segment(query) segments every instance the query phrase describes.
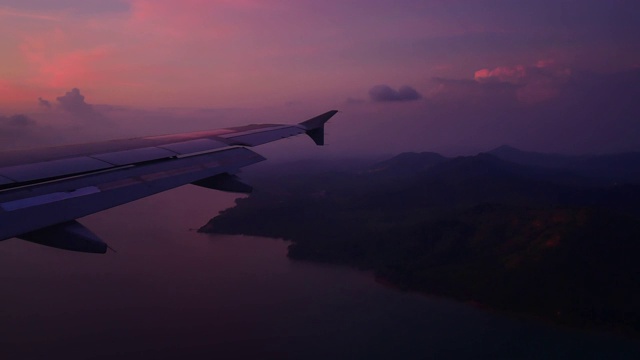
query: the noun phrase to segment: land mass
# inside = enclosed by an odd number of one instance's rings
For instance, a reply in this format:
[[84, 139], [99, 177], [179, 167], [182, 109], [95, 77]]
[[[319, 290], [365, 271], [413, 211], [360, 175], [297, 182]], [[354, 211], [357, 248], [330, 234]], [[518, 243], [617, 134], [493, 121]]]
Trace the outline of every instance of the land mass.
[[517, 313], [527, 314], [574, 326], [604, 328], [640, 334], [640, 261], [640, 153], [578, 157], [524, 152], [510, 147], [501, 147], [490, 152], [468, 157], [449, 158], [433, 153], [407, 153], [367, 166], [342, 166], [338, 171], [329, 166], [303, 170], [295, 166], [285, 166], [256, 175], [258, 186], [251, 196], [237, 200], [237, 206], [222, 212], [199, 230], [205, 232], [256, 235], [292, 240], [287, 256], [293, 259], [350, 265], [374, 271], [378, 278], [401, 289], [451, 297]]

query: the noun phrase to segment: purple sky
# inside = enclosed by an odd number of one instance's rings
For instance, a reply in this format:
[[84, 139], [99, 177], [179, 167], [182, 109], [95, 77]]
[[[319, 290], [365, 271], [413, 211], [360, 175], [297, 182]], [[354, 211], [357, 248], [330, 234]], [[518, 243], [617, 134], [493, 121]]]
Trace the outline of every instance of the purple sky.
[[450, 154], [471, 153], [506, 144], [530, 150], [576, 153], [640, 150], [640, 106], [636, 100], [640, 87], [640, 28], [633, 1], [464, 0], [344, 0], [338, 1], [280, 0], [87, 1], [3, 0], [0, 5], [0, 142], [2, 148], [18, 147], [213, 128], [255, 122], [296, 122], [333, 108], [343, 110], [330, 125], [326, 154], [334, 155], [436, 150]]

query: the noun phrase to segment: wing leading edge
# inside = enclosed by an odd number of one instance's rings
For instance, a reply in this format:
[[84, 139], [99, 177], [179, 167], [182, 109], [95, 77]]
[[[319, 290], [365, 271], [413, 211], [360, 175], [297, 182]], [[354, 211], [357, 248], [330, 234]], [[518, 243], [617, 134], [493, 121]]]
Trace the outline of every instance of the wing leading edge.
[[241, 168], [266, 159], [247, 148], [306, 133], [318, 145], [324, 145], [324, 124], [338, 112], [334, 110], [295, 125], [262, 124], [208, 131], [102, 142], [24, 151], [11, 151], [0, 153], [0, 240], [16, 237], [44, 245], [81, 252], [105, 253], [108, 246], [74, 219], [184, 185], [191, 184], [225, 191], [242, 192], [252, 191], [249, 186], [238, 181], [234, 174]]

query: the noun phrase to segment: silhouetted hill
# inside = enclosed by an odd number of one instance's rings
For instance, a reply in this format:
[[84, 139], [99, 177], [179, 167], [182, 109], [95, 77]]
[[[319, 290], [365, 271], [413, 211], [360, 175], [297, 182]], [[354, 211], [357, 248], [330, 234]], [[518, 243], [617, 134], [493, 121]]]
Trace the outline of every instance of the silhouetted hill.
[[[622, 329], [636, 333], [640, 332], [640, 310], [635, 306], [640, 300], [640, 283], [634, 275], [640, 273], [640, 211], [640, 185], [602, 185], [586, 175], [575, 175], [574, 170], [549, 166], [536, 166], [513, 162], [488, 153], [449, 159], [433, 153], [406, 153], [355, 171], [345, 169], [288, 175], [263, 173], [250, 197], [237, 200], [237, 206], [224, 212], [201, 228], [202, 232], [240, 233], [290, 239], [289, 256], [294, 259], [346, 264], [372, 270], [382, 279], [400, 288], [450, 296], [502, 309], [540, 316], [567, 324]], [[629, 174], [638, 168], [628, 168]]]
[[637, 256], [640, 250], [640, 225], [637, 218], [603, 209], [589, 208], [533, 208], [486, 204], [482, 204], [465, 211], [422, 223], [421, 236], [415, 236], [411, 247], [396, 251], [395, 260], [378, 267], [378, 274], [403, 288], [443, 294], [511, 310], [542, 315], [560, 322], [581, 325], [618, 326], [639, 331], [640, 314], [635, 308], [640, 296], [640, 290], [635, 275], [638, 271]]

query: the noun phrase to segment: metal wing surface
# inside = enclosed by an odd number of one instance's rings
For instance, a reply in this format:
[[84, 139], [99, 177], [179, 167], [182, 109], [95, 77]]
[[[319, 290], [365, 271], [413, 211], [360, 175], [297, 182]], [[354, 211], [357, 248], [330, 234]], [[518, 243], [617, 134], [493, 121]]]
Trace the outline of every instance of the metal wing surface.
[[333, 110], [295, 125], [262, 124], [199, 132], [139, 138], [29, 150], [0, 152], [0, 240], [16, 237], [41, 244], [74, 251], [105, 253], [108, 246], [94, 234], [74, 219], [187, 184], [192, 184], [225, 191], [248, 192], [250, 187], [238, 181], [234, 174], [241, 168], [266, 159], [248, 148], [300, 134], [308, 134], [317, 145], [324, 145], [324, 125], [337, 111]]

